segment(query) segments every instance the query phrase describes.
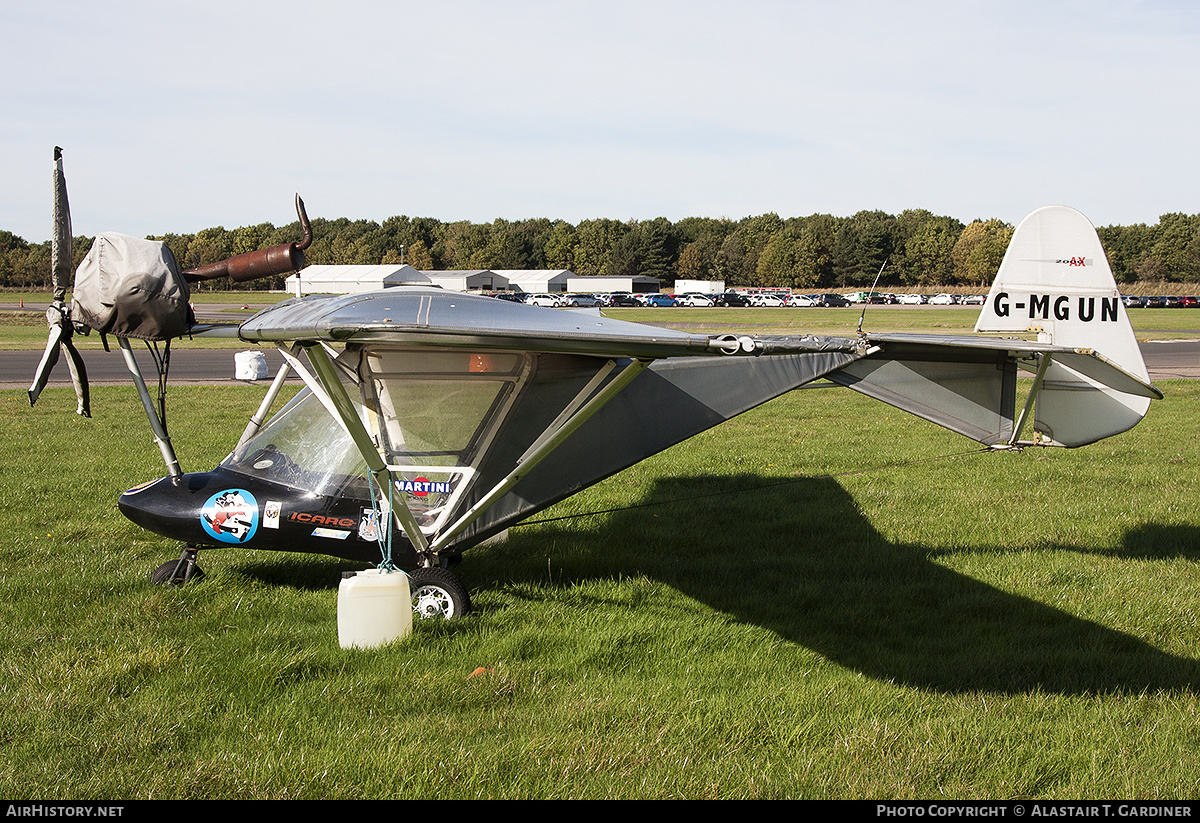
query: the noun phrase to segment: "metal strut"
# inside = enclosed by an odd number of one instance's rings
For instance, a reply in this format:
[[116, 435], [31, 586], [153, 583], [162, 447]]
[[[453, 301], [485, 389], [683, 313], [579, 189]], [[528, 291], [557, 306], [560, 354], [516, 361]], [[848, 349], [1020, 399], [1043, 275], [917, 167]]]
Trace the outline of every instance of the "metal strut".
[[[363, 458], [374, 481], [381, 488], [390, 488], [394, 481], [390, 470], [377, 449], [344, 388], [332, 362], [321, 345], [306, 345], [305, 349], [310, 363], [317, 375], [310, 374], [296, 355], [280, 345], [279, 350], [335, 419], [339, 421]], [[388, 506], [390, 515], [394, 515], [417, 553], [428, 553], [429, 543], [405, 501], [401, 499], [396, 506]]]
[[1008, 445], [1010, 447], [1014, 447], [1020, 444], [1020, 435], [1033, 409], [1045, 379], [1046, 372], [1053, 360], [1053, 354], [1046, 353], [1041, 356], [1038, 368], [1024, 406], [1020, 415], [1014, 426]]
[[609, 383], [588, 399], [599, 383], [617, 364], [610, 360], [601, 371], [580, 393], [518, 460], [513, 470], [467, 511], [451, 526], [439, 534], [430, 547], [435, 551], [445, 547], [451, 539], [465, 529], [495, 502], [506, 493], [585, 422], [618, 394], [649, 365], [651, 361], [635, 360], [629, 362]]
[[118, 342], [126, 362], [127, 368], [140, 395], [155, 441], [161, 452], [169, 474], [173, 479], [177, 479], [183, 475], [168, 435], [155, 407], [139, 367], [135, 359], [128, 338], [118, 337]]

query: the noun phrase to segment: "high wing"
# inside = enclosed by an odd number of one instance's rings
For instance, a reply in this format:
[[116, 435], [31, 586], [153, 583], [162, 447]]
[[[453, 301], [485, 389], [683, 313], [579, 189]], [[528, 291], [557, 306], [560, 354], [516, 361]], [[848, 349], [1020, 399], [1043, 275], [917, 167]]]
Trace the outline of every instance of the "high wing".
[[383, 488], [397, 482], [411, 511], [395, 508], [417, 550], [436, 552], [474, 543], [528, 515], [646, 457], [796, 387], [831, 373], [865, 354], [868, 348], [856, 338], [772, 337], [773, 357], [754, 357], [762, 340], [726, 335], [696, 335], [605, 318], [593, 313], [554, 310], [422, 287], [397, 287], [363, 295], [310, 297], [282, 303], [244, 322], [239, 333], [248, 342], [278, 342], [287, 360], [360, 447], [364, 460]]
[[[998, 449], [1035, 445], [1077, 446], [1124, 431], [1141, 419], [1158, 390], [1151, 386], [1095, 231], [1081, 214], [1065, 207], [1048, 207], [1032, 214], [1018, 226], [977, 330], [1037, 334], [1039, 339], [863, 333], [850, 337], [703, 335], [624, 322], [593, 313], [546, 309], [425, 287], [396, 287], [366, 294], [299, 298], [267, 309], [241, 324], [238, 336], [249, 342], [277, 344], [325, 409], [339, 421], [381, 491], [380, 505], [394, 513], [414, 550], [428, 559], [463, 550], [533, 513], [663, 449], [801, 385], [824, 378], [866, 394]], [[259, 447], [270, 432], [254, 425], [242, 439], [245, 452]], [[1020, 368], [1034, 376], [1022, 403], [1018, 400]]]
[[318, 295], [283, 302], [263, 311], [243, 323], [238, 334], [250, 342], [322, 341], [332, 343], [407, 345], [423, 348], [514, 350], [652, 359], [704, 355], [763, 354], [769, 345], [771, 354], [859, 348], [857, 340], [807, 336], [759, 338], [731, 335], [699, 335], [608, 318], [595, 311], [546, 311], [538, 307], [428, 287], [409, 286], [344, 296]]

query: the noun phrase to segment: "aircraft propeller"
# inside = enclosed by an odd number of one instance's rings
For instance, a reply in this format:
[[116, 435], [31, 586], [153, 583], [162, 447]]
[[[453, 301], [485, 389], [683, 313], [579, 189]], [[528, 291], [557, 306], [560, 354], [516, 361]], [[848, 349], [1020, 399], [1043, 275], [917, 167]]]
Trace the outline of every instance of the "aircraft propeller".
[[30, 406], [35, 404], [60, 356], [60, 349], [65, 348], [68, 355], [68, 362], [78, 402], [77, 413], [90, 418], [90, 396], [85, 366], [82, 358], [71, 339], [74, 333], [69, 308], [65, 302], [66, 291], [72, 275], [72, 231], [66, 185], [62, 162], [62, 148], [55, 146], [54, 151], [53, 233], [51, 246], [52, 266], [52, 301], [46, 312], [49, 334], [47, 345], [29, 392]]

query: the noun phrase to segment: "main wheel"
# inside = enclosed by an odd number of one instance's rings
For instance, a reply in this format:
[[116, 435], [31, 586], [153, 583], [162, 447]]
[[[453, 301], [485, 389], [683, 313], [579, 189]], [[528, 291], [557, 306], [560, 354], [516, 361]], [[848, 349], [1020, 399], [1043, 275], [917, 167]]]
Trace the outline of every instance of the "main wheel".
[[[205, 575], [202, 569], [192, 561], [184, 559], [175, 559], [162, 564], [152, 572], [151, 579], [152, 584], [159, 585], [181, 585], [187, 582], [199, 582]], [[186, 575], [190, 562], [191, 568], [190, 576]]]
[[468, 613], [471, 607], [469, 595], [466, 588], [454, 574], [445, 569], [435, 568], [419, 568], [409, 573], [414, 617], [422, 619], [440, 618], [451, 619], [460, 617]]

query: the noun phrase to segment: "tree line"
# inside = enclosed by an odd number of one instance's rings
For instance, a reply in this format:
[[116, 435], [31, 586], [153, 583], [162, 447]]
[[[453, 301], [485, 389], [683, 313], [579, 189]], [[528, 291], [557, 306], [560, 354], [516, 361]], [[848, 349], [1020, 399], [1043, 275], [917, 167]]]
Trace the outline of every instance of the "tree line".
[[[397, 216], [382, 221], [313, 218], [314, 241], [305, 254], [309, 264], [408, 264], [423, 271], [537, 269], [568, 269], [579, 275], [653, 276], [669, 288], [677, 279], [725, 281], [726, 286], [772, 286], [814, 291], [872, 286], [878, 274], [880, 287], [899, 288], [986, 286], [994, 277], [1014, 228], [997, 218], [964, 222], [924, 210], [907, 210], [897, 215], [865, 210], [847, 218], [822, 214], [784, 218], [772, 213], [740, 219], [703, 218], [635, 220], [589, 219], [576, 224], [543, 218], [485, 223], [445, 222], [433, 218]], [[1200, 215], [1164, 214], [1155, 225], [1109, 226], [1097, 229], [1118, 282], [1200, 283]], [[191, 234], [166, 234], [152, 238], [166, 242], [184, 270], [205, 265], [236, 254], [298, 240], [302, 236], [298, 222], [279, 227], [266, 223], [232, 229], [214, 227]], [[50, 242], [34, 244], [0, 229], [0, 287], [43, 290], [50, 288]], [[78, 236], [73, 243], [76, 266], [89, 250], [92, 238]], [[237, 288], [281, 289], [283, 278], [271, 278]], [[204, 289], [231, 288], [228, 282], [205, 282]]]

